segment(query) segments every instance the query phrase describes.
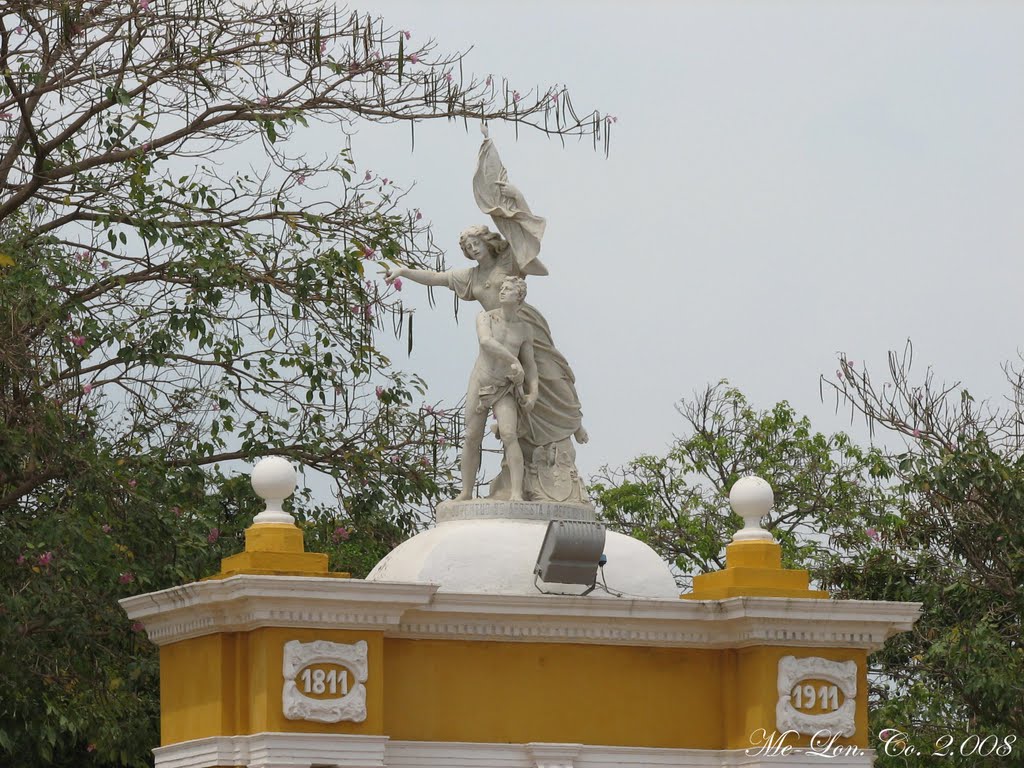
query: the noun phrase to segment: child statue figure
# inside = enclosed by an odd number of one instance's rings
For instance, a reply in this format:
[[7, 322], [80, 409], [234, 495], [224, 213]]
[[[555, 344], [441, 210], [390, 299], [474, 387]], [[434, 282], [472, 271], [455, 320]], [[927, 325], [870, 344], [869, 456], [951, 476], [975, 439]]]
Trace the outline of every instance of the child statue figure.
[[480, 453], [488, 412], [493, 411], [497, 424], [497, 433], [503, 444], [505, 461], [508, 468], [511, 501], [522, 500], [525, 472], [524, 455], [519, 441], [538, 396], [538, 377], [531, 327], [518, 315], [527, 291], [525, 280], [519, 277], [507, 277], [500, 283], [498, 309], [481, 312], [475, 321], [481, 351], [471, 373], [465, 409], [466, 438], [462, 456], [463, 489], [457, 500], [470, 500], [480, 461]]

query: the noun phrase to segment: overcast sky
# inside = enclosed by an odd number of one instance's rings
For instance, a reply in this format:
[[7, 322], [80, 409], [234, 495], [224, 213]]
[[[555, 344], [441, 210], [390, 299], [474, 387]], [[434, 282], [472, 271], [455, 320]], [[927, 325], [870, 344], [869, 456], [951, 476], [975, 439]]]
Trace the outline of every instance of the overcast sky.
[[[355, 5], [414, 35], [408, 46], [434, 37], [442, 51], [472, 48], [465, 71], [506, 77], [520, 90], [565, 83], [579, 111], [595, 108], [617, 116], [609, 159], [586, 143], [563, 146], [537, 132], [491, 126], [512, 181], [549, 224], [541, 255], [551, 276], [529, 279], [530, 300], [547, 316], [556, 343], [573, 365], [592, 442], [578, 451], [583, 473], [663, 449], [682, 427], [673, 402], [725, 377], [763, 408], [785, 398], [822, 429], [849, 428], [849, 417], [819, 399], [818, 375], [834, 373], [839, 351], [882, 372], [886, 352], [914, 339], [917, 361], [934, 366], [940, 379], [962, 379], [977, 396], [1000, 396], [1004, 390], [1000, 364], [1018, 355], [1024, 234], [1024, 5], [1005, 2], [621, 2], [399, 2]], [[474, 205], [470, 184], [480, 137], [476, 127], [440, 122], [418, 128], [412, 153], [407, 126], [364, 128], [352, 141], [358, 165], [415, 187], [407, 202], [424, 210], [452, 267], [468, 266], [456, 247], [460, 229], [487, 220]], [[421, 287], [408, 284], [402, 297], [418, 307], [412, 358], [394, 344], [395, 363], [425, 376], [435, 400], [453, 402], [462, 396], [476, 351], [472, 306], [455, 323], [447, 296], [431, 311]]]

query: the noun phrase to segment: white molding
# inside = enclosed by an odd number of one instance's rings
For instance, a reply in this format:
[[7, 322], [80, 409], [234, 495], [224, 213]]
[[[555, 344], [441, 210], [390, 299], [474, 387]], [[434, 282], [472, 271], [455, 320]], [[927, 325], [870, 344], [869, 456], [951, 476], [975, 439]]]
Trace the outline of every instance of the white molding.
[[[750, 750], [713, 750], [624, 747], [572, 744], [518, 744], [392, 741], [386, 737], [325, 734], [262, 733], [249, 736], [212, 737], [154, 749], [155, 768], [210, 768], [214, 766], [246, 766], [250, 768], [308, 768], [326, 765], [339, 768], [538, 768], [548, 765], [570, 765], [574, 768], [775, 768], [827, 765], [831, 768], [871, 768], [875, 752], [866, 748], [857, 756], [815, 754], [805, 749], [793, 749], [787, 755], [769, 756], [749, 754]], [[571, 761], [567, 763], [545, 763], [547, 759]]]
[[[365, 683], [368, 677], [367, 643], [362, 640], [349, 644], [338, 643], [321, 640], [305, 643], [295, 640], [285, 642], [282, 668], [284, 683], [282, 691], [282, 708], [284, 716], [290, 720], [304, 720], [327, 723], [346, 721], [363, 722], [367, 716]], [[312, 664], [332, 664], [342, 666], [353, 675], [354, 683], [342, 697], [330, 699], [318, 699], [307, 696], [297, 687], [294, 678], [305, 668]]]
[[738, 648], [761, 645], [877, 649], [893, 634], [910, 630], [922, 607], [919, 603], [792, 598], [744, 597], [704, 601], [685, 600], [443, 593], [433, 584], [405, 584], [319, 577], [238, 575], [227, 579], [204, 581], [120, 601], [130, 620], [144, 622], [151, 641], [159, 645], [217, 632], [246, 631], [266, 626], [285, 627], [382, 630], [388, 637], [582, 643], [673, 647]]
[[[853, 736], [856, 730], [855, 721], [858, 669], [855, 661], [835, 661], [817, 657], [805, 657], [785, 656], [779, 660], [777, 682], [778, 701], [776, 708], [776, 729], [782, 733], [791, 731], [812, 736], [824, 731], [848, 738]], [[838, 686], [844, 697], [844, 703], [834, 711], [815, 714], [800, 711], [793, 707], [790, 693], [799, 681], [813, 678], [825, 680]]]
[[530, 743], [525, 745], [526, 751], [532, 761], [535, 768], [575, 768], [575, 762], [579, 757], [583, 744]]
[[385, 751], [388, 739], [383, 736], [316, 734], [260, 733], [249, 736], [211, 737], [158, 748], [154, 750], [155, 768], [210, 768], [214, 766], [245, 766], [249, 768], [309, 768], [313, 765], [328, 765], [339, 768], [386, 768]]
[[381, 630], [397, 625], [403, 612], [409, 607], [428, 603], [438, 587], [427, 584], [402, 584], [324, 577], [246, 575], [203, 581], [124, 599], [119, 602], [130, 619], [144, 622], [149, 639], [158, 646], [213, 633], [253, 630], [260, 627], [341, 628]]
[[921, 604], [794, 598], [738, 597], [715, 601], [697, 601], [662, 599], [619, 599], [548, 596], [504, 596], [448, 593], [436, 592], [429, 605], [407, 609], [398, 627], [387, 630], [388, 637], [424, 638], [455, 637], [462, 639], [713, 648], [738, 648], [761, 645], [878, 649], [889, 636], [911, 629]]

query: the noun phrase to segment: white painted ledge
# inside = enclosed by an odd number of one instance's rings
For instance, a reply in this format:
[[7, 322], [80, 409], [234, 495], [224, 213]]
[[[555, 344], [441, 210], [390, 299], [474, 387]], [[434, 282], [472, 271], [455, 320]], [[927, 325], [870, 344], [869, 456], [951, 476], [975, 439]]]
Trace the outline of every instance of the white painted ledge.
[[740, 597], [710, 601], [670, 599], [618, 599], [541, 595], [499, 595], [440, 593], [435, 585], [394, 583], [314, 577], [240, 575], [225, 579], [199, 582], [120, 601], [130, 620], [143, 622], [152, 642], [161, 645], [217, 632], [249, 631], [263, 626], [382, 630], [387, 637], [555, 642], [676, 647], [727, 648], [769, 644], [786, 646], [878, 649], [891, 635], [910, 630], [922, 607], [917, 603], [757, 597]]
[[875, 752], [863, 749], [857, 756], [814, 754], [797, 748], [785, 756], [767, 757], [738, 750], [667, 749], [570, 744], [506, 744], [391, 741], [385, 737], [342, 735], [263, 733], [249, 736], [207, 738], [155, 749], [155, 768], [208, 768], [212, 766], [245, 766], [249, 768], [310, 768], [315, 765], [342, 768], [521, 768], [751, 768], [821, 766], [826, 764], [832, 768], [871, 768]]

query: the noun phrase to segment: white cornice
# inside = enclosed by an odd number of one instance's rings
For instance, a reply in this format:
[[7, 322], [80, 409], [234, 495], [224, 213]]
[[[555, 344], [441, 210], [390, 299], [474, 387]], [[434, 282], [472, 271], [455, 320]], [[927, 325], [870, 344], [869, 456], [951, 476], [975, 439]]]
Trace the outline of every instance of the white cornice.
[[396, 626], [404, 610], [427, 603], [438, 588], [434, 585], [380, 583], [322, 577], [239, 575], [223, 579], [203, 581], [119, 601], [130, 619], [142, 621], [151, 640], [159, 645], [216, 632], [246, 631], [266, 626], [381, 629]]
[[790, 646], [878, 648], [893, 634], [909, 630], [920, 612], [920, 604], [757, 597], [739, 597], [718, 601], [695, 601], [652, 599], [583, 599], [576, 597], [467, 595], [438, 592], [427, 606], [407, 610], [398, 627], [388, 631], [389, 636], [426, 638], [444, 636], [472, 639], [719, 648], [770, 644]]
[[465, 768], [661, 768], [776, 768], [827, 764], [831, 768], [870, 768], [875, 752], [864, 749], [857, 755], [816, 754], [795, 747], [789, 754], [769, 757], [749, 753], [745, 750], [713, 750], [625, 747], [573, 744], [511, 744], [392, 741], [384, 737], [323, 734], [260, 733], [249, 736], [212, 737], [154, 749], [155, 768], [208, 768], [212, 766], [247, 766], [251, 768], [307, 768], [311, 765], [327, 765], [345, 768], [448, 768], [455, 765]]
[[657, 599], [619, 599], [604, 597], [522, 596], [444, 593], [430, 584], [402, 584], [316, 577], [239, 575], [226, 579], [200, 582], [120, 601], [130, 619], [143, 621], [152, 640], [160, 645], [215, 632], [244, 631], [266, 626], [369, 629], [382, 630], [387, 637], [529, 641], [709, 648], [740, 647], [765, 644], [810, 647], [878, 648], [893, 634], [909, 630], [920, 612], [919, 603], [908, 603], [756, 597], [739, 597], [716, 601]]

